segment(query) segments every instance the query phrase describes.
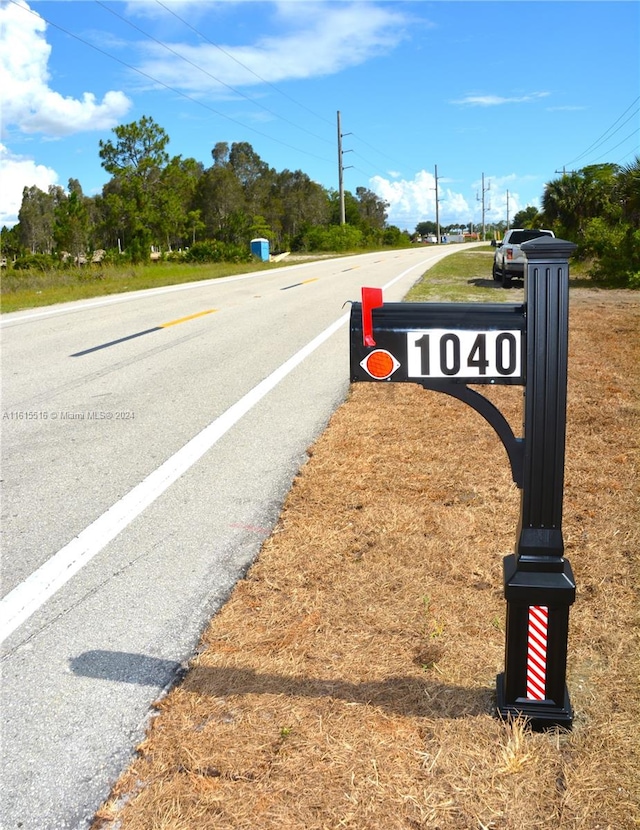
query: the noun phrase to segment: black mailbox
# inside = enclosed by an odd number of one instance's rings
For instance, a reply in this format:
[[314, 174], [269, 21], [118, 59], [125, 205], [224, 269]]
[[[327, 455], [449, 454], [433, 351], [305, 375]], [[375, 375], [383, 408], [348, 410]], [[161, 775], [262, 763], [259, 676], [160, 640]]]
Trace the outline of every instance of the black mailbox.
[[[524, 715], [536, 729], [557, 725], [571, 727], [573, 715], [565, 682], [569, 609], [575, 598], [575, 583], [569, 562], [565, 559], [562, 532], [568, 337], [568, 258], [575, 249], [573, 243], [544, 236], [521, 246], [527, 257], [525, 273], [525, 300], [523, 304], [439, 303], [383, 303], [381, 288], [363, 288], [361, 302], [352, 303], [350, 334], [350, 374], [352, 382], [410, 382], [454, 396], [475, 408], [495, 428], [507, 451], [514, 480], [522, 491], [520, 517], [514, 554], [503, 559], [504, 591], [507, 600], [505, 670], [497, 679], [497, 712], [502, 717]], [[512, 384], [524, 386], [524, 436], [516, 437], [506, 419], [491, 402], [471, 386], [484, 384]]]
[[423, 303], [391, 303], [370, 309], [375, 346], [364, 345], [364, 320], [369, 312], [366, 296], [362, 303], [352, 305], [350, 357], [352, 382], [379, 380], [406, 381], [427, 385], [431, 383], [513, 384], [524, 385], [524, 346], [525, 318], [523, 305], [499, 304]]

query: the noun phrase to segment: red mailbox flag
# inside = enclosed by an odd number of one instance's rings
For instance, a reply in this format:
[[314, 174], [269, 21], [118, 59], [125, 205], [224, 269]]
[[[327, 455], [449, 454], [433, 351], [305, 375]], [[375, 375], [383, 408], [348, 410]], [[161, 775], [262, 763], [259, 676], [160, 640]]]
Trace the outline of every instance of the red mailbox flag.
[[375, 346], [376, 344], [373, 335], [373, 329], [372, 310], [383, 305], [382, 288], [362, 287], [361, 291], [362, 301], [362, 319], [363, 345], [368, 346]]

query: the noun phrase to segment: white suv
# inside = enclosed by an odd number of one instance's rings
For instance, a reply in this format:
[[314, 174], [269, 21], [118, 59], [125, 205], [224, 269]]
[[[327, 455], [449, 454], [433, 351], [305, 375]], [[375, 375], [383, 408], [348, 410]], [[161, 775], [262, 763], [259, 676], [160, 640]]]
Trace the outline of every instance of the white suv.
[[510, 229], [501, 242], [492, 241], [491, 245], [496, 247], [492, 271], [494, 280], [501, 282], [504, 288], [509, 287], [512, 277], [523, 278], [526, 259], [519, 246], [524, 242], [544, 236], [554, 237], [553, 231], [544, 229]]

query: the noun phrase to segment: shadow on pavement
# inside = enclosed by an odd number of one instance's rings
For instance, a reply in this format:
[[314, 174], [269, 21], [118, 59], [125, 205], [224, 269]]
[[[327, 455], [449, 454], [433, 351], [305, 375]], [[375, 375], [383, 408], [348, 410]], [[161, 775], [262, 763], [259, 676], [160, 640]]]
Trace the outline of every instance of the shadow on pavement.
[[69, 662], [71, 670], [75, 675], [93, 678], [133, 684], [163, 687], [178, 677], [183, 671], [183, 667], [179, 662], [157, 658], [145, 655], [118, 651], [98, 650], [90, 650], [70, 659]]

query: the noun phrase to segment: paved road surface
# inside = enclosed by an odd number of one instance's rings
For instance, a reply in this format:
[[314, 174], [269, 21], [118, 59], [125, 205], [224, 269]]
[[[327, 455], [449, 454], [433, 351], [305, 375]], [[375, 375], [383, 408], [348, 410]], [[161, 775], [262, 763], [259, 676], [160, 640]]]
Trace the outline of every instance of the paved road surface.
[[358, 299], [360, 285], [386, 286], [386, 300], [398, 300], [430, 264], [456, 248], [370, 254], [294, 266], [275, 271], [82, 302], [2, 316], [2, 457], [3, 499], [1, 635], [2, 639], [2, 788], [0, 826], [4, 830], [56, 830], [85, 828], [143, 736], [151, 705], [173, 681], [193, 652], [203, 628], [251, 562], [274, 525], [292, 479], [348, 388], [347, 300]]

